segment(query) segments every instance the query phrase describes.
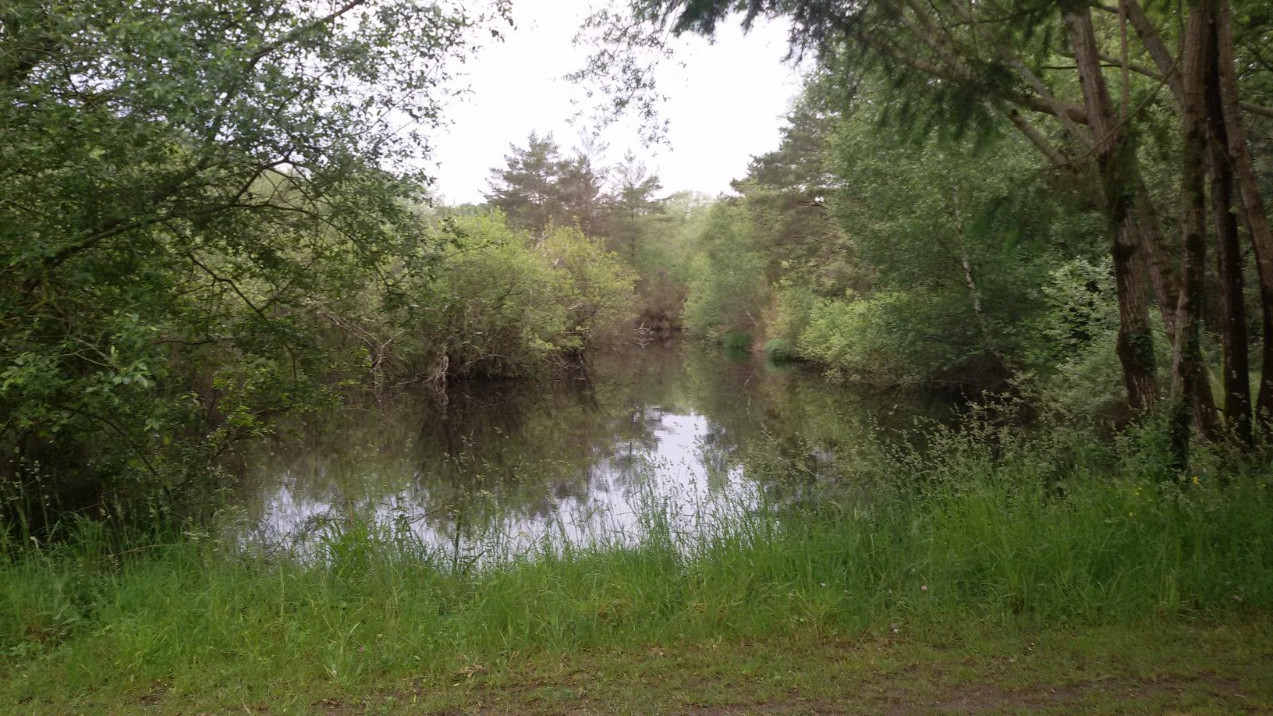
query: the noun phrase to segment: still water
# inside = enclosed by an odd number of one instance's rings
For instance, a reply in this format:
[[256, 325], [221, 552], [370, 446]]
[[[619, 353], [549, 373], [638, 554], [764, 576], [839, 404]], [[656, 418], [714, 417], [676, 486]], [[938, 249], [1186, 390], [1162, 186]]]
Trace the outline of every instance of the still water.
[[830, 382], [808, 368], [782, 369], [750, 355], [734, 356], [688, 344], [642, 347], [594, 357], [585, 373], [557, 380], [453, 385], [444, 399], [427, 392], [348, 413], [305, 429], [249, 454], [244, 505], [245, 539], [259, 549], [309, 554], [349, 525], [370, 526], [397, 539], [407, 539], [456, 567], [567, 546], [633, 544], [655, 533], [687, 546], [735, 516], [786, 500], [819, 484], [843, 479], [843, 466], [865, 442], [902, 431], [918, 415], [941, 410], [937, 402], [919, 405], [914, 397], [864, 394]]

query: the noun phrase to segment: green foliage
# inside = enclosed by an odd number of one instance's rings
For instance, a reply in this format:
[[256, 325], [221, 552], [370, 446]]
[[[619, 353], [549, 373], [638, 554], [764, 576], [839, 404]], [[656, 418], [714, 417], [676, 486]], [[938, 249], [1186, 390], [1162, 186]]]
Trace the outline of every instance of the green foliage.
[[504, 212], [511, 228], [540, 234], [555, 226], [576, 226], [590, 234], [596, 231], [602, 220], [603, 203], [601, 179], [592, 168], [589, 159], [581, 154], [571, 158], [563, 158], [551, 135], [542, 138], [531, 132], [526, 148], [511, 147], [513, 154], [506, 156], [506, 168], [492, 170], [491, 191], [487, 198], [490, 205]]
[[[640, 341], [669, 337], [677, 327], [684, 294], [685, 241], [683, 225], [691, 218], [678, 210], [676, 201], [660, 201], [654, 196], [662, 185], [632, 154], [616, 167], [595, 169], [584, 153], [566, 159], [550, 136], [542, 138], [532, 133], [525, 148], [513, 147], [504, 167], [493, 169], [488, 205], [503, 211], [511, 228], [529, 232], [540, 249], [565, 252], [553, 260], [559, 268], [564, 267], [581, 290], [607, 292], [606, 284], [634, 282], [638, 299], [623, 308], [637, 320], [635, 327]], [[612, 312], [620, 307], [597, 295], [575, 295], [566, 289], [576, 339], [574, 349], [581, 349], [590, 342], [591, 323], [597, 319], [609, 332], [607, 340], [617, 338], [621, 319]], [[582, 252], [565, 245], [580, 242], [599, 245]], [[579, 238], [563, 243], [561, 231], [575, 229]]]
[[1036, 321], [1046, 309], [1040, 287], [1062, 255], [1089, 255], [1100, 240], [1100, 230], [1070, 194], [1037, 171], [1031, 148], [1011, 137], [994, 134], [972, 140], [912, 140], [880, 129], [881, 90], [863, 82], [850, 98], [830, 91], [824, 82], [812, 81], [792, 114], [779, 150], [753, 159], [748, 177], [733, 184], [742, 197], [714, 205], [693, 246], [683, 319], [690, 332], [716, 341], [729, 331], [762, 329], [769, 338], [788, 341], [798, 355], [819, 362], [842, 376], [878, 385], [922, 383], [980, 390], [999, 387], [1011, 368], [1027, 364], [1036, 353]]
[[766, 341], [763, 348], [768, 359], [775, 364], [783, 364], [792, 362], [799, 359], [800, 355], [793, 343], [788, 340], [777, 338]]
[[733, 188], [740, 193], [753, 233], [753, 242], [769, 259], [765, 274], [772, 284], [782, 279], [806, 287], [822, 296], [838, 296], [848, 288], [865, 289], [867, 277], [857, 254], [856, 238], [845, 231], [827, 205], [828, 199], [836, 194], [842, 179], [832, 170], [828, 144], [840, 123], [838, 114], [831, 110], [822, 85], [811, 78], [789, 115], [778, 150], [752, 158], [746, 178], [733, 182]]
[[1108, 263], [1094, 264], [1082, 259], [1077, 259], [1056, 267], [1042, 288], [1046, 310], [1036, 319], [1027, 356], [1033, 368], [1040, 373], [1037, 383], [1041, 399], [1049, 408], [1079, 419], [1093, 416], [1114, 417], [1123, 398], [1122, 374], [1114, 350], [1118, 325], [1117, 303], [1114, 296], [1113, 278]]
[[702, 231], [710, 212], [711, 200], [703, 195], [679, 193], [660, 201], [660, 211], [644, 217], [639, 222], [639, 232], [633, 245], [633, 265], [639, 276], [637, 287], [639, 308], [638, 326], [652, 338], [667, 338], [680, 329], [696, 238]]
[[818, 298], [814, 290], [798, 282], [784, 279], [775, 287], [772, 312], [767, 321], [767, 334], [793, 345], [807, 331], [810, 317]]
[[556, 303], [565, 309], [568, 338], [563, 347], [578, 351], [601, 338], [617, 339], [629, 330], [633, 317], [635, 273], [616, 255], [606, 250], [600, 241], [589, 238], [577, 229], [556, 228], [549, 232], [535, 250], [549, 265], [556, 276]]
[[1034, 360], [1041, 365], [1052, 365], [1065, 358], [1086, 350], [1092, 341], [1109, 339], [1116, 333], [1118, 325], [1117, 303], [1114, 297], [1113, 275], [1108, 260], [1097, 265], [1082, 259], [1075, 259], [1059, 266], [1050, 273], [1049, 280], [1042, 288], [1046, 310], [1039, 318], [1036, 334], [1040, 353]]
[[743, 196], [713, 210], [696, 246], [684, 318], [691, 332], [718, 339], [725, 331], [761, 327], [768, 337], [788, 341], [800, 356], [820, 363], [842, 377], [882, 386], [911, 383], [978, 391], [1000, 389], [1011, 370], [1054, 363], [1075, 353], [1057, 343], [1051, 357], [1041, 358], [1040, 325], [1062, 325], [1042, 288], [1058, 263], [1099, 253], [1102, 227], [1071, 191], [1037, 169], [1032, 148], [1010, 135], [991, 133], [972, 139], [909, 138], [881, 128], [883, 89], [863, 80], [849, 98], [813, 80], [790, 118], [779, 150], [752, 160], [749, 176], [733, 185]]
[[1010, 137], [987, 137], [980, 142], [942, 143], [932, 139], [916, 144], [904, 143], [877, 129], [877, 112], [861, 95], [860, 105], [846, 114], [832, 143], [833, 164], [845, 187], [832, 197], [836, 215], [854, 240], [859, 257], [873, 267], [875, 290], [907, 293], [910, 308], [881, 319], [903, 350], [899, 355], [919, 377], [933, 377], [979, 353], [1000, 353], [1011, 363], [1020, 363], [1022, 333], [1020, 327], [1041, 309], [1038, 290], [1057, 250], [1092, 238], [1059, 235], [1052, 225], [1055, 215], [1068, 208], [1036, 170], [1030, 148]]
[[398, 366], [399, 379], [423, 379], [441, 383], [452, 377], [518, 377], [540, 371], [553, 356], [580, 351], [596, 340], [620, 336], [631, 327], [634, 277], [622, 261], [576, 229], [549, 228], [544, 236], [534, 240], [507, 227], [502, 213], [455, 216], [435, 226], [448, 248], [436, 257], [431, 273], [405, 279], [408, 294], [393, 323], [377, 329], [383, 332], [404, 331], [400, 343], [384, 342]]
[[913, 302], [907, 293], [894, 292], [876, 294], [868, 299], [850, 295], [841, 299], [820, 299], [813, 304], [808, 314], [807, 327], [800, 336], [798, 345], [802, 354], [829, 367], [832, 374], [854, 381], [886, 386], [895, 384], [915, 382], [916, 376], [906, 372], [909, 367], [920, 363], [918, 356], [906, 350], [917, 346], [907, 346], [893, 328], [896, 321], [910, 319]]
[[[190, 516], [217, 482], [211, 463], [236, 437], [261, 433], [274, 415], [325, 399], [322, 382], [352, 363], [339, 343], [324, 344], [327, 317], [351, 287], [374, 283], [381, 267], [397, 258], [421, 258], [424, 239], [411, 207], [420, 198], [419, 177], [401, 167], [421, 156], [421, 135], [437, 116], [435, 87], [447, 78], [446, 60], [465, 51], [471, 18], [434, 7], [393, 0], [335, 8], [312, 3], [104, 2], [70, 8], [22, 0], [0, 7], [0, 413], [0, 479], [17, 485], [18, 501], [4, 506], [5, 523], [34, 505], [50, 505], [49, 517], [88, 507], [133, 519]], [[417, 130], [399, 131], [402, 113], [420, 120]], [[39, 463], [39, 485], [25, 477]]]
[[520, 236], [508, 229], [499, 214], [494, 215], [457, 217], [454, 222], [454, 244], [440, 259], [431, 279], [415, 289], [405, 327], [409, 332], [406, 346], [400, 349], [405, 354], [410, 374], [444, 382], [448, 376], [473, 377], [504, 377], [520, 375], [537, 367], [560, 346], [556, 344], [567, 330], [565, 309], [557, 303], [553, 270], [534, 255]]
[[631, 154], [627, 154], [623, 163], [609, 171], [613, 188], [605, 200], [603, 216], [596, 234], [604, 238], [609, 249], [637, 265], [638, 254], [650, 240], [655, 225], [660, 224], [665, 217], [666, 205], [654, 196], [662, 188], [659, 178], [653, 175]]
[[698, 253], [691, 264], [687, 298], [683, 315], [686, 328], [696, 335], [719, 341], [727, 332], [750, 329], [758, 321], [766, 299], [765, 257], [751, 246], [751, 227], [740, 207], [725, 202], [712, 206], [704, 230], [697, 238]]
[[750, 351], [752, 343], [752, 338], [751, 334], [745, 331], [729, 331], [724, 334], [720, 340], [721, 347], [725, 350], [726, 354], [732, 358], [741, 359], [745, 359]]
[[[1108, 261], [1093, 263], [1081, 258], [1058, 265], [1041, 288], [1045, 309], [1027, 328], [1026, 358], [1032, 374], [1026, 386], [1039, 404], [1063, 417], [1063, 421], [1094, 421], [1117, 428], [1128, 421], [1122, 371], [1114, 350], [1118, 327], [1118, 308]], [[1170, 342], [1160, 320], [1155, 317], [1150, 321], [1155, 335], [1156, 362], [1160, 365], [1170, 365]]]

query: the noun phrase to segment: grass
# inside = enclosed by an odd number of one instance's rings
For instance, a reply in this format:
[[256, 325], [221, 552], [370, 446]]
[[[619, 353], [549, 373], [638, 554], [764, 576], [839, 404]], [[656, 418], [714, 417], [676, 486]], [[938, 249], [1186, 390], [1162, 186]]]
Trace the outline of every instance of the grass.
[[139, 681], [131, 691], [95, 691], [15, 703], [15, 713], [159, 713], [489, 714], [834, 713], [1173, 713], [1218, 714], [1265, 712], [1273, 707], [1273, 625], [1266, 619], [1225, 620], [1204, 625], [1174, 619], [1133, 626], [1022, 629], [975, 622], [958, 631], [932, 630], [836, 639], [798, 631], [757, 640], [720, 640], [569, 649], [511, 651], [482, 660], [458, 653], [445, 667], [369, 675], [358, 682], [293, 677], [222, 682], [214, 688], [196, 688], [177, 680]]
[[128, 712], [142, 706], [163, 714], [269, 708], [284, 712], [475, 711], [475, 703], [496, 712], [650, 712], [715, 711], [885, 712], [898, 703], [969, 710], [1043, 710], [1058, 693], [1058, 712], [1273, 709], [1273, 500], [1267, 475], [1255, 469], [1225, 485], [1210, 472], [1169, 481], [1139, 457], [1095, 469], [1085, 457], [1057, 472], [1059, 456], [976, 442], [938, 444], [937, 458], [903, 464], [918, 480], [860, 498], [821, 499], [816, 507], [769, 510], [738, 518], [686, 552], [652, 514], [653, 528], [639, 547], [548, 548], [474, 571], [450, 570], [447, 558], [357, 521], [325, 539], [318, 562], [246, 555], [214, 539], [192, 535], [120, 541], [89, 521], [77, 523], [75, 536], [56, 546], [15, 551], [0, 570], [0, 704], [24, 712]]

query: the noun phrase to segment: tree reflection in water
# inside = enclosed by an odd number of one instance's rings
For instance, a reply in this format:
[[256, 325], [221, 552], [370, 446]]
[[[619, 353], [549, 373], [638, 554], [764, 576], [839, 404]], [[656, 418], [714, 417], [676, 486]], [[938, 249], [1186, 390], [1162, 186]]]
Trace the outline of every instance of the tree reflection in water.
[[246, 540], [261, 547], [309, 554], [322, 539], [350, 524], [368, 522], [399, 538], [411, 538], [455, 567], [564, 545], [631, 544], [643, 538], [651, 511], [686, 547], [724, 515], [802, 499], [843, 477], [848, 448], [872, 439], [891, 421], [909, 421], [913, 408], [898, 410], [896, 397], [865, 396], [829, 383], [810, 370], [775, 372], [758, 360], [732, 361], [701, 347], [673, 345], [645, 347], [593, 359], [587, 380], [575, 378], [527, 383], [490, 383], [453, 386], [445, 401], [404, 396], [398, 403], [349, 413], [302, 429], [300, 437], [261, 447], [249, 456], [245, 496]]

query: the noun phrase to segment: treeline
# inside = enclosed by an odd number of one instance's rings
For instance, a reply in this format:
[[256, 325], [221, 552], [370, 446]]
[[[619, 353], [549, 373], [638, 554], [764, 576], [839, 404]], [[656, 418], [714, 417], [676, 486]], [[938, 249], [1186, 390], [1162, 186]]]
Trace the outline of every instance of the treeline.
[[[631, 158], [610, 168], [534, 134], [495, 170], [483, 206], [435, 208], [414, 166], [440, 113], [449, 63], [471, 51], [473, 32], [501, 18], [499, 2], [490, 17], [393, 0], [330, 9], [285, 3], [107, 2], [69, 12], [24, 0], [0, 8], [0, 485], [9, 524], [53, 523], [68, 509], [118, 515], [194, 515], [231, 482], [217, 473], [217, 458], [238, 440], [267, 432], [279, 417], [338, 403], [349, 394], [467, 378], [518, 378], [576, 359], [591, 346], [658, 340], [679, 332], [819, 364], [837, 376], [875, 386], [920, 385], [970, 393], [1013, 389], [1062, 414], [1112, 425], [1164, 415], [1180, 467], [1193, 434], [1250, 444], [1266, 425], [1273, 396], [1273, 284], [1266, 212], [1273, 76], [1264, 47], [1273, 19], [1260, 3], [1203, 3], [1176, 11], [1123, 0], [1113, 12], [1004, 3], [968, 7], [890, 2], [846, 9], [830, 3], [636, 4], [634, 16], [652, 35], [619, 34], [647, 51], [670, 31], [710, 33], [727, 9], [794, 17], [792, 42], [815, 62], [777, 151], [755, 158], [730, 198], [662, 194], [658, 180]], [[595, 70], [623, 71], [625, 60], [613, 51]], [[415, 133], [393, 124], [406, 115], [419, 121]]]
[[[308, 3], [104, 2], [67, 9], [31, 0], [0, 7], [0, 519], [12, 535], [45, 538], [72, 513], [152, 524], [198, 517], [222, 504], [219, 495], [234, 484], [218, 461], [237, 441], [269, 432], [281, 417], [332, 407], [352, 395], [471, 377], [502, 378], [536, 373], [630, 328], [635, 277], [576, 217], [558, 217], [530, 228], [516, 210], [444, 211], [431, 206], [424, 177], [413, 171], [441, 111], [451, 63], [472, 51], [474, 34], [498, 27], [506, 9], [495, 3], [490, 16], [410, 2], [355, 2], [332, 8]], [[403, 116], [418, 120], [414, 130], [401, 128]]]
[[514, 147], [504, 167], [493, 171], [488, 207], [466, 207], [473, 214], [497, 208], [532, 240], [559, 225], [574, 225], [599, 239], [636, 277], [636, 339], [682, 330], [694, 338], [768, 354], [773, 360], [806, 360], [845, 380], [877, 388], [916, 386], [972, 395], [1000, 391], [1025, 374], [1037, 374], [1057, 407], [1115, 421], [1128, 418], [1114, 348], [1118, 310], [1099, 212], [1065, 178], [1040, 169], [1025, 144], [1004, 131], [964, 138], [910, 135], [886, 124], [880, 91], [861, 85], [846, 99], [826, 74], [813, 76], [789, 117], [778, 150], [752, 159], [748, 174], [734, 182], [735, 197], [658, 196], [659, 183], [634, 162], [597, 170], [586, 156], [565, 157], [552, 139], [531, 135], [525, 147]]
[[[758, 318], [766, 292], [732, 279], [710, 292], [738, 291], [751, 302], [731, 315], [711, 299], [690, 296], [687, 315], [711, 333], [742, 323], [780, 326], [779, 335], [802, 353], [874, 381], [962, 379], [971, 372], [1068, 375], [1059, 387], [1098, 373], [1096, 355], [1115, 356], [1128, 419], [1164, 415], [1178, 465], [1185, 465], [1192, 435], [1249, 443], [1273, 418], [1273, 248], [1267, 213], [1271, 69], [1266, 47], [1273, 22], [1265, 3], [1216, 1], [1171, 8], [1124, 0], [1109, 6], [1006, 1], [980, 4], [889, 2], [844, 5], [813, 0], [701, 3], [674, 1], [630, 2], [630, 14], [598, 14], [591, 27], [613, 43], [581, 76], [624, 86], [615, 107], [651, 108], [651, 87], [622, 79], [669, 36], [687, 32], [709, 35], [732, 14], [748, 24], [763, 16], [789, 20], [792, 51], [815, 65], [818, 98], [792, 126], [785, 154], [823, 152], [796, 180], [767, 178], [790, 172], [783, 151], [758, 163], [738, 205], [750, 218], [719, 223], [720, 244], [758, 250], [706, 252], [753, 277], [763, 262], [767, 284], [789, 282], [768, 305], [778, 320]], [[788, 213], [823, 205], [868, 272], [838, 286], [822, 286], [790, 259], [765, 249], [782, 235], [780, 213], [755, 218], [775, 184], [805, 196], [787, 206]], [[823, 138], [801, 126], [826, 121]]]
[[[429, 198], [428, 178], [411, 169], [427, 151], [427, 133], [439, 119], [451, 63], [473, 51], [473, 34], [499, 28], [505, 9], [496, 3], [490, 16], [390, 0], [328, 8], [302, 3], [100, 3], [68, 13], [36, 1], [9, 4], [0, 10], [0, 517], [11, 536], [46, 538], [73, 514], [155, 525], [205, 517], [235, 485], [221, 458], [238, 443], [270, 433], [282, 420], [392, 391], [438, 389], [455, 380], [525, 378], [577, 363], [590, 347], [665, 338], [677, 329], [684, 282], [663, 269], [684, 263], [673, 255], [696, 199], [658, 197], [659, 183], [632, 159], [615, 168], [594, 168], [586, 156], [566, 156], [550, 138], [533, 136], [493, 172], [489, 200], [480, 206], [439, 207]], [[398, 126], [403, 116], [418, 120], [413, 131]]]
[[960, 138], [910, 134], [886, 123], [886, 89], [859, 84], [851, 99], [839, 96], [828, 75], [813, 77], [790, 116], [779, 150], [753, 159], [748, 176], [733, 183], [738, 196], [712, 208], [704, 231], [698, 236], [685, 313], [687, 329], [710, 340], [745, 334], [749, 343], [776, 358], [814, 361], [841, 378], [877, 387], [914, 385], [972, 394], [1004, 390], [1012, 379], [1032, 373], [1054, 386], [1053, 400], [1072, 402], [1075, 409], [1114, 417], [1121, 392], [1114, 340], [1118, 325], [1117, 303], [1099, 214], [1065, 178], [1039, 168], [1025, 143], [1002, 130]]

